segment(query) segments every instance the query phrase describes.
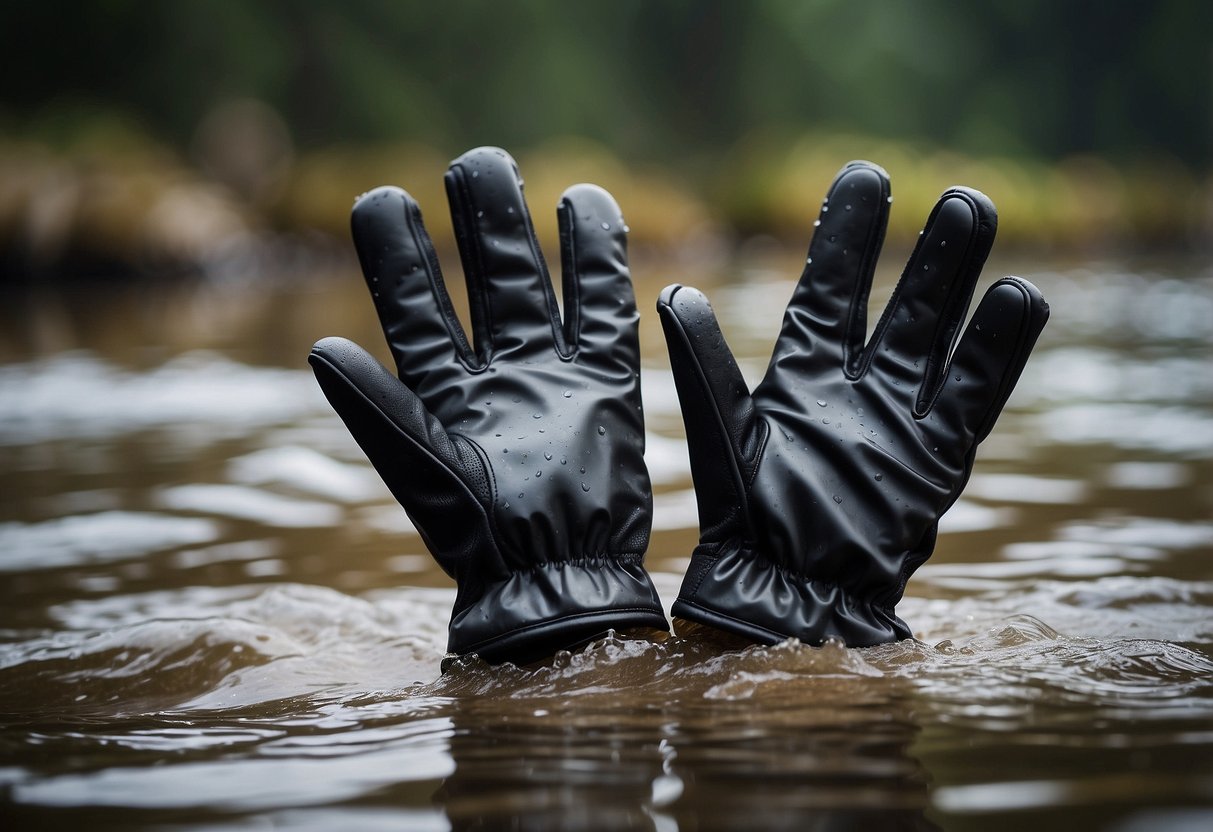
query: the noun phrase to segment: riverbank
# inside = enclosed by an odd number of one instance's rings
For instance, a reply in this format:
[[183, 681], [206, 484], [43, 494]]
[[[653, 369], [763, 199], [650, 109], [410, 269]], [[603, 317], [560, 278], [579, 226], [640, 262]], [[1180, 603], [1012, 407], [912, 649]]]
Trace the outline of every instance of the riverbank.
[[[24, 283], [155, 274], [249, 275], [330, 266], [346, 247], [349, 204], [358, 193], [387, 182], [404, 186], [424, 205], [427, 224], [439, 248], [450, 248], [452, 239], [441, 177], [451, 153], [422, 144], [346, 145], [296, 153], [288, 143], [251, 139], [183, 153], [131, 130], [106, 128], [60, 143], [17, 137], [0, 138], [0, 283]], [[567, 138], [516, 151], [541, 240], [549, 252], [557, 251], [554, 206], [565, 186], [578, 181], [598, 182], [616, 195], [631, 226], [631, 244], [673, 254], [720, 252], [756, 240], [796, 248], [805, 246], [823, 194], [836, 170], [853, 157], [881, 163], [891, 174], [895, 203], [888, 232], [891, 243], [911, 242], [941, 190], [959, 182], [986, 191], [1000, 208], [999, 250], [1026, 250], [1056, 255], [1109, 253], [1128, 250], [1204, 251], [1213, 239], [1213, 180], [1164, 157], [1118, 165], [1087, 155], [1051, 163], [1001, 157], [977, 158], [906, 143], [838, 133], [790, 134], [752, 134], [719, 159], [691, 161], [679, 169], [622, 160], [589, 140]]]

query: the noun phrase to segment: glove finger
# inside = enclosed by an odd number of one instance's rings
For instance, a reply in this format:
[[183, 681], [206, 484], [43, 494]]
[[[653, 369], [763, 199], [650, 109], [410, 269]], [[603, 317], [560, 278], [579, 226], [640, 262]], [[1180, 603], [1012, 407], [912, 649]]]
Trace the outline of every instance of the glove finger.
[[914, 410], [923, 414], [938, 390], [947, 361], [994, 238], [997, 221], [993, 204], [982, 193], [965, 187], [946, 190], [934, 208], [899, 283], [877, 327], [869, 349], [871, 373], [916, 396]]
[[351, 214], [351, 230], [363, 273], [372, 294], [384, 332], [401, 378], [411, 388], [420, 390], [449, 383], [452, 375], [463, 371], [460, 361], [473, 364], [473, 356], [446, 290], [435, 252], [423, 224], [420, 209], [411, 196], [399, 188], [381, 186], [357, 199]]
[[[376, 467], [382, 462], [389, 471], [380, 471], [394, 494], [398, 492], [389, 479], [408, 466], [400, 464], [399, 454], [414, 455], [413, 446], [419, 446], [450, 466], [458, 463], [445, 427], [432, 415], [418, 396], [357, 344], [340, 337], [328, 337], [317, 342], [310, 353], [309, 362], [324, 393]], [[408, 493], [411, 489], [402, 488], [397, 496]]]
[[702, 540], [713, 540], [723, 529], [739, 519], [738, 512], [748, 516], [744, 505], [747, 484], [761, 445], [762, 427], [748, 389], [707, 299], [699, 290], [674, 284], [661, 291], [657, 305], [664, 330], [686, 430], [700, 516]]
[[866, 334], [866, 307], [873, 274], [887, 226], [890, 188], [887, 173], [869, 162], [851, 162], [838, 173], [826, 197], [809, 250], [806, 266], [788, 306], [768, 376], [771, 384], [780, 384], [777, 377], [787, 371], [798, 377], [834, 371], [859, 359]]
[[470, 447], [457, 445], [416, 394], [355, 343], [334, 336], [315, 343], [308, 360], [325, 395], [394, 496], [406, 510], [441, 567], [464, 585], [470, 564], [481, 570], [505, 572], [503, 564], [471, 563], [474, 553], [492, 546], [487, 509], [491, 497], [467, 483], [488, 483], [482, 461]]
[[453, 161], [444, 179], [467, 283], [476, 348], [482, 360], [513, 353], [535, 352], [557, 346], [564, 351], [558, 307], [523, 195], [523, 184], [514, 161], [503, 149], [487, 147], [474, 149]]
[[1039, 290], [1029, 282], [1018, 278], [1004, 278], [993, 285], [983, 297], [956, 350], [941, 392], [928, 421], [947, 434], [948, 443], [955, 446], [957, 436], [965, 439], [960, 444], [965, 452], [988, 435], [1018, 380], [1036, 341], [1049, 316], [1049, 308]]
[[626, 229], [619, 206], [608, 192], [594, 185], [582, 184], [568, 189], [561, 199], [558, 214], [562, 253], [565, 340], [585, 361], [602, 364], [631, 376], [639, 365], [638, 314], [627, 262]]

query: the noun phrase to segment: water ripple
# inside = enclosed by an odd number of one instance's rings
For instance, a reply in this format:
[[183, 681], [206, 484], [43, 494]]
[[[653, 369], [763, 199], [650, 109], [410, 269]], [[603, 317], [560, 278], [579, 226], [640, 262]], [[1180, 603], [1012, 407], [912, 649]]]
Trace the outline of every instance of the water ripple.
[[228, 435], [243, 435], [256, 426], [288, 421], [308, 412], [325, 412], [325, 403], [309, 372], [247, 366], [210, 352], [196, 351], [176, 358], [151, 371], [139, 373], [122, 370], [88, 353], [65, 353], [37, 362], [0, 366], [0, 444], [23, 444], [67, 438], [102, 438], [159, 426], [179, 431], [190, 425], [203, 427], [210, 442]]
[[220, 537], [220, 525], [212, 519], [180, 517], [156, 513], [113, 510], [91, 514], [82, 514], [34, 523], [9, 522], [0, 524], [0, 571], [15, 572], [132, 559], [155, 552], [186, 545], [212, 542]]

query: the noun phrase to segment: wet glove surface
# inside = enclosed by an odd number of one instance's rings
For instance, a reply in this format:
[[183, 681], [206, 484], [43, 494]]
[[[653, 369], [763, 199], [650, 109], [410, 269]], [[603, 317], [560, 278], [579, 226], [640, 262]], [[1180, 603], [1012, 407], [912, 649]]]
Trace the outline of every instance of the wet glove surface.
[[563, 322], [533, 230], [514, 160], [497, 148], [479, 148], [453, 161], [445, 180], [469, 294], [475, 345], [469, 344], [447, 296], [437, 259], [414, 200], [399, 188], [380, 188], [361, 197], [353, 208], [352, 230], [360, 261], [398, 370], [398, 379], [353, 342], [329, 337], [314, 346], [309, 362], [330, 402], [415, 524], [434, 557], [459, 586], [448, 635], [450, 652], [479, 654], [489, 662], [535, 660], [614, 628], [634, 626], [668, 627], [657, 596], [642, 563], [651, 527], [651, 487], [643, 460], [644, 438], [639, 382], [638, 317], [626, 260], [626, 228], [615, 200], [597, 186], [579, 185], [567, 190], [558, 207], [566, 313]]
[[1041, 294], [1027, 281], [1008, 277], [994, 284], [979, 305], [949, 363], [949, 356], [995, 234], [995, 207], [978, 191], [954, 187], [941, 196], [880, 322], [865, 348], [865, 307], [891, 203], [888, 177], [879, 167], [858, 161], [841, 170], [824, 202], [803, 275], [793, 293], [766, 377], [750, 395], [705, 296], [695, 289], [674, 285], [663, 291], [658, 303], [686, 426], [702, 534], [672, 613], [769, 644], [792, 636], [813, 644], [835, 636], [856, 647], [910, 637], [910, 628], [894, 614], [909, 577], [932, 553], [939, 517], [955, 502], [969, 477], [978, 443], [988, 434], [1009, 395], [1049, 314]]

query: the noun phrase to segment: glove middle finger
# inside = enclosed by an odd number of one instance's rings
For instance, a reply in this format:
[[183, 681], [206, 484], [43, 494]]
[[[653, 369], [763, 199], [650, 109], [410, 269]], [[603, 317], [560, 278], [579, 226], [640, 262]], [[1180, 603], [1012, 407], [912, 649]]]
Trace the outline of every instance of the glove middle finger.
[[513, 159], [502, 149], [487, 147], [470, 151], [452, 162], [445, 179], [453, 222], [467, 283], [476, 350], [481, 361], [487, 363], [498, 357], [564, 348], [558, 308], [523, 195], [522, 181]]

